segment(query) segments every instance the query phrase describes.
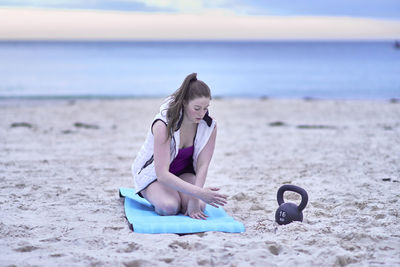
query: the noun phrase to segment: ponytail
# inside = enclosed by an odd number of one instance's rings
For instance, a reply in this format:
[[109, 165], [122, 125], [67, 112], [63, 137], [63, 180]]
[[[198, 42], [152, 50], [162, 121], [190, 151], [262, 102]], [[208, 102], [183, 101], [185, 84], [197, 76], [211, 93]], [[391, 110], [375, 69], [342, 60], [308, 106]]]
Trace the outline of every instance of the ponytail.
[[197, 80], [197, 73], [192, 73], [185, 78], [182, 84], [171, 96], [172, 99], [169, 105], [167, 112], [167, 122], [168, 137], [172, 137], [174, 132], [180, 128], [181, 111], [183, 114], [183, 105], [185, 102], [187, 103], [191, 100], [198, 97], [207, 97], [211, 98], [211, 94], [209, 88], [203, 81]]

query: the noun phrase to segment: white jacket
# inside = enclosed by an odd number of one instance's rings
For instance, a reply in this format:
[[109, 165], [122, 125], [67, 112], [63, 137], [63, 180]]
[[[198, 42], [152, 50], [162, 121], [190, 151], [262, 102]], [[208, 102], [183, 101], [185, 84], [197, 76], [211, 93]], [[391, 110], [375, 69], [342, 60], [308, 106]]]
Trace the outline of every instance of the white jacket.
[[[171, 99], [169, 96], [163, 103], [158, 114], [154, 118], [149, 129], [144, 143], [139, 151], [131, 168], [133, 176], [136, 193], [140, 192], [157, 179], [154, 163], [154, 137], [151, 130], [152, 126], [156, 120], [161, 120], [167, 123], [166, 113]], [[199, 123], [194, 143], [193, 164], [194, 170], [196, 170], [198, 156], [207, 143], [214, 129], [216, 123], [207, 113]], [[178, 129], [171, 138], [170, 151], [170, 163], [174, 160], [179, 150], [180, 140], [180, 129]], [[177, 127], [180, 128], [180, 123], [182, 122], [183, 116], [181, 112], [181, 117]]]

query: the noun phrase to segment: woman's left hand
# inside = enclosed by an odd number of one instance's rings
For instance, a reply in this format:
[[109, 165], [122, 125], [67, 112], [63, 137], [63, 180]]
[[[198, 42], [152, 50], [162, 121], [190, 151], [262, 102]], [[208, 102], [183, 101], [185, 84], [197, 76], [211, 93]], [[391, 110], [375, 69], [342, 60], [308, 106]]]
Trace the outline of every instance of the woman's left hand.
[[195, 198], [189, 199], [187, 209], [185, 215], [195, 219], [201, 219], [206, 220], [208, 216], [203, 212], [201, 207], [200, 200]]

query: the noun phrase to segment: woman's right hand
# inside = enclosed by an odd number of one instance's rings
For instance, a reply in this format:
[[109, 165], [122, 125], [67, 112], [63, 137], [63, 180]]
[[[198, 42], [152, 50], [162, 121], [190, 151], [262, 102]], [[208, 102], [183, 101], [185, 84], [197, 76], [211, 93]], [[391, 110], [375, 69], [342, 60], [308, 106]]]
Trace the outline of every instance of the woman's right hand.
[[217, 208], [220, 206], [224, 206], [227, 202], [227, 195], [217, 193], [218, 190], [219, 192], [219, 188], [211, 187], [209, 188], [203, 188], [203, 189], [199, 197], [199, 199], [200, 199], [206, 203]]

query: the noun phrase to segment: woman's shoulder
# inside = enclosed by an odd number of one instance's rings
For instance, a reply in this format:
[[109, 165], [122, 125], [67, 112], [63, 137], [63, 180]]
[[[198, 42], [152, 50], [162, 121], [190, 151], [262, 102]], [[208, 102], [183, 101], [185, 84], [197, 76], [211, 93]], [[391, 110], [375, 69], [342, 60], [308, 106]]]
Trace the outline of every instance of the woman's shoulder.
[[165, 121], [161, 119], [155, 119], [152, 124], [152, 127], [151, 127], [153, 134], [156, 130], [158, 132], [162, 131], [166, 131], [167, 127], [167, 125]]
[[154, 137], [160, 137], [164, 139], [167, 139], [168, 135], [167, 130], [168, 132], [168, 129], [166, 123], [162, 120], [161, 119], [154, 121], [154, 122], [151, 129]]

